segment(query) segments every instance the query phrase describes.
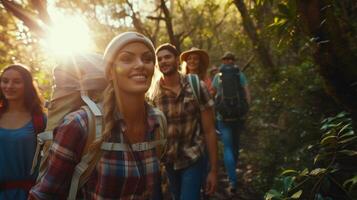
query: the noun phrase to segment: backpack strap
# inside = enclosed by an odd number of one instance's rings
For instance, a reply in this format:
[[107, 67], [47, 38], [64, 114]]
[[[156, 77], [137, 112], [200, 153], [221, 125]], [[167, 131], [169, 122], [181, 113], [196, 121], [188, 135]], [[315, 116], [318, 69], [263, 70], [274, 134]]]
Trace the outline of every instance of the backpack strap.
[[43, 132], [45, 129], [46, 124], [45, 123], [45, 118], [43, 114], [37, 114], [37, 113], [32, 115], [32, 121], [34, 128], [35, 133], [37, 134]]
[[[37, 136], [37, 143], [35, 152], [34, 157], [32, 163], [31, 172], [29, 173], [33, 174], [35, 172], [35, 168], [37, 167], [39, 160], [39, 159], [42, 149], [43, 146], [46, 141], [53, 140], [53, 131], [43, 131], [45, 132], [38, 133]], [[39, 180], [43, 175], [44, 174], [39, 173], [38, 176], [37, 180]], [[44, 160], [47, 158], [43, 158]]]
[[[97, 161], [101, 156], [101, 152], [89, 152], [82, 156], [81, 160], [76, 166], [72, 177], [69, 194], [67, 200], [75, 200], [77, 195], [78, 188], [82, 187], [91, 173], [94, 169]], [[143, 151], [155, 148], [157, 146], [166, 144], [166, 125], [167, 127], [166, 119], [163, 114], [160, 110], [154, 108], [154, 114], [158, 116], [160, 126], [159, 130], [160, 136], [160, 140], [156, 140], [149, 142], [136, 143], [130, 146], [124, 143], [114, 143], [104, 142], [100, 145], [102, 150], [113, 151]], [[87, 106], [81, 107], [86, 111], [88, 118], [88, 133], [89, 133], [86, 145], [87, 146], [93, 142], [101, 137], [102, 123], [102, 115], [95, 116], [91, 109]]]
[[40, 154], [41, 148], [43, 144], [43, 142], [39, 140], [40, 135], [42, 135], [44, 130], [46, 126], [45, 117], [43, 114], [33, 114], [32, 117], [32, 121], [34, 129], [34, 131], [36, 134], [37, 141], [36, 148], [34, 156], [30, 173], [33, 174], [37, 166]]
[[195, 97], [195, 98], [199, 104], [199, 106], [201, 101], [200, 96], [201, 98], [200, 91], [200, 81], [198, 75], [194, 74], [188, 74], [187, 77], [189, 83], [192, 89], [193, 93]]
[[87, 127], [88, 131], [88, 137], [83, 151], [86, 152], [82, 157], [79, 163], [75, 167], [74, 172], [72, 176], [69, 194], [67, 200], [75, 200], [77, 195], [78, 188], [80, 188], [87, 180], [87, 179], [95, 167], [95, 163], [100, 157], [100, 152], [88, 152], [88, 148], [93, 142], [101, 137], [102, 123], [102, 115], [99, 107], [95, 103], [94, 105], [97, 111], [95, 114], [89, 106], [82, 106], [81, 108], [86, 112], [88, 119], [88, 123]]

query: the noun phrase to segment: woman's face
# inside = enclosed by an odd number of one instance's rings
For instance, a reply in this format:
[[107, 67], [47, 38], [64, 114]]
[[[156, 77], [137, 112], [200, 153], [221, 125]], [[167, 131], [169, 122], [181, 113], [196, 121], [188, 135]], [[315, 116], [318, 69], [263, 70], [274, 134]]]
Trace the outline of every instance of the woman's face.
[[4, 72], [2, 76], [0, 85], [2, 94], [8, 101], [15, 100], [22, 100], [24, 97], [25, 90], [24, 81], [20, 73], [17, 71], [13, 69], [9, 69]]
[[[116, 83], [120, 91], [128, 93], [145, 93], [149, 89], [151, 82], [154, 70], [154, 66], [155, 56], [150, 50], [147, 46], [142, 43], [138, 42], [134, 42], [126, 45], [120, 50], [115, 58], [111, 73], [111, 77], [113, 80], [117, 80]], [[116, 78], [112, 77], [116, 75]]]
[[188, 72], [199, 72], [200, 56], [199, 54], [195, 53], [190, 53], [187, 57], [186, 61], [187, 65]]

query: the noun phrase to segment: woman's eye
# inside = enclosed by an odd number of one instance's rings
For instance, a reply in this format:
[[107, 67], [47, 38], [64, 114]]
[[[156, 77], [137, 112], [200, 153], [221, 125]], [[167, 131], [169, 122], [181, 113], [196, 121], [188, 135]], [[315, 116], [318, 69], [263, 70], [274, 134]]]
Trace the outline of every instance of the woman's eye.
[[144, 63], [150, 63], [154, 61], [154, 56], [150, 55], [143, 55], [142, 60]]
[[128, 55], [123, 55], [119, 57], [119, 61], [126, 63], [128, 63], [132, 62], [134, 58], [132, 57], [134, 56]]
[[14, 80], [14, 83], [17, 84], [21, 84], [21, 80]]

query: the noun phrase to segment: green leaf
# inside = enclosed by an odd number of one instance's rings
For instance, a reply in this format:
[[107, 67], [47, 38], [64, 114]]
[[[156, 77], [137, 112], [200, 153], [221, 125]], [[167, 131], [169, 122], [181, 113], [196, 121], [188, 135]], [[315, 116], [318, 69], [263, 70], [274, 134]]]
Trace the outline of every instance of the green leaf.
[[330, 156], [333, 155], [333, 152], [324, 152], [326, 153], [321, 153], [316, 155], [314, 159], [314, 164], [315, 164], [319, 161], [325, 159], [325, 158]]
[[295, 176], [299, 174], [299, 172], [295, 170], [289, 169], [288, 170], [284, 170], [281, 174], [281, 176]]
[[339, 130], [338, 135], [344, 134], [342, 133], [346, 130], [351, 130], [352, 129], [352, 125], [351, 124], [347, 124], [345, 125]]
[[264, 199], [267, 200], [272, 200], [276, 198], [281, 199], [282, 199], [282, 194], [276, 190], [274, 189], [270, 189], [272, 190], [269, 190]]
[[336, 136], [326, 136], [328, 137], [324, 137], [321, 141], [320, 143], [321, 145], [336, 144], [338, 140], [338, 137]]
[[301, 190], [297, 191], [299, 192], [294, 193], [291, 197], [293, 199], [299, 199], [303, 191]]
[[355, 136], [350, 138], [337, 142], [340, 144], [346, 144], [352, 141], [353, 143], [353, 141], [356, 142], [357, 142], [357, 136]]
[[343, 184], [343, 185], [345, 188], [349, 188], [349, 190], [353, 190], [352, 189], [354, 186], [355, 185], [357, 184], [357, 176], [356, 174], [353, 178], [346, 180]]
[[309, 171], [306, 167], [300, 174], [300, 176], [307, 176], [309, 172]]
[[327, 170], [324, 168], [317, 168], [315, 169], [310, 172], [310, 175], [315, 176], [317, 176], [322, 174], [326, 172]]
[[286, 192], [290, 190], [292, 186], [294, 181], [292, 177], [284, 177], [283, 180], [283, 186], [284, 192]]
[[355, 135], [353, 130], [351, 130], [345, 133], [340, 136], [340, 139], [345, 139], [343, 138]]
[[319, 193], [315, 195], [315, 199], [318, 200], [324, 200], [321, 194], [319, 194]]
[[335, 118], [340, 118], [347, 117], [348, 113], [343, 111], [344, 112], [340, 112]]
[[348, 156], [357, 156], [357, 151], [353, 150], [342, 150], [337, 152]]

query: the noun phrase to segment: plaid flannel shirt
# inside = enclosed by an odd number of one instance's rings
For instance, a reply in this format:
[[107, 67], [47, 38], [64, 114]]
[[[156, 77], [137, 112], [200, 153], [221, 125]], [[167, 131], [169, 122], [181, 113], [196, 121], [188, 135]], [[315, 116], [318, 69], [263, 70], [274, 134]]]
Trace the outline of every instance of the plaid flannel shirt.
[[[83, 199], [91, 199], [95, 200], [104, 199], [111, 199], [134, 200], [149, 199], [152, 194], [154, 182], [158, 180], [159, 176], [159, 164], [155, 149], [137, 152], [107, 151], [103, 151], [102, 155], [87, 182], [79, 189], [77, 197]], [[55, 131], [55, 139], [50, 151], [50, 161], [46, 173], [39, 183], [31, 189], [29, 199], [66, 199], [68, 195], [70, 185], [73, 172], [76, 165], [80, 160], [83, 149], [86, 143], [87, 135], [87, 115], [82, 109], [68, 115], [60, 126]], [[148, 129], [145, 135], [145, 140], [150, 141], [155, 139], [156, 128], [159, 128], [159, 122], [155, 115], [150, 115], [154, 112], [151, 107], [147, 105], [148, 115], [147, 119], [148, 125]], [[120, 134], [114, 134], [107, 142], [117, 142], [124, 141], [124, 143], [129, 143], [125, 136], [125, 124], [118, 113], [116, 126], [113, 131]]]
[[153, 102], [165, 115], [167, 120], [168, 128], [167, 143], [166, 152], [163, 159], [167, 164], [173, 164], [174, 169], [182, 169], [192, 164], [201, 156], [204, 151], [205, 143], [203, 131], [201, 124], [201, 111], [213, 107], [214, 103], [204, 82], [200, 81], [200, 102], [198, 102], [194, 95], [191, 87], [187, 79], [187, 76], [180, 74], [180, 80], [181, 88], [178, 94], [177, 94], [164, 86], [162, 78], [156, 86], [157, 95], [153, 98]]

